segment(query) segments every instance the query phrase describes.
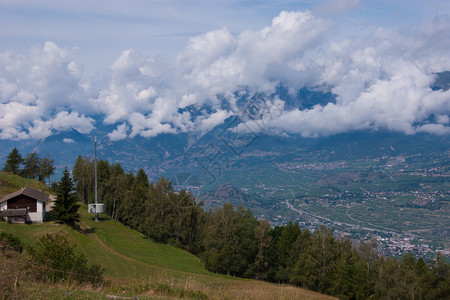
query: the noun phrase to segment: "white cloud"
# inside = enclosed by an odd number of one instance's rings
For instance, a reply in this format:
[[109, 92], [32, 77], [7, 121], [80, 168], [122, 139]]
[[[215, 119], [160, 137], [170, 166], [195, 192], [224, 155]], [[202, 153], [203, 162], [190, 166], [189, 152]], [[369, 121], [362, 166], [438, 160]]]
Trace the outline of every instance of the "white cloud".
[[127, 124], [121, 124], [115, 130], [108, 134], [108, 136], [111, 141], [115, 141], [122, 140], [126, 138], [127, 138], [127, 134], [128, 128]]
[[443, 124], [426, 124], [417, 127], [417, 132], [427, 132], [429, 133], [441, 135], [448, 134], [450, 133], [450, 127], [442, 125]]
[[445, 126], [442, 124], [426, 124], [417, 127], [417, 132], [425, 132], [439, 135], [450, 134], [450, 127], [446, 126]]
[[78, 132], [86, 134], [90, 132], [94, 129], [93, 125], [94, 121], [93, 119], [84, 115], [80, 115], [75, 112], [68, 113], [67, 111], [63, 111], [58, 113], [55, 117], [45, 121], [41, 119], [34, 120], [31, 126], [27, 127], [30, 137], [35, 139], [39, 139], [47, 137], [56, 132], [67, 131], [73, 129], [77, 130]]
[[[161, 61], [147, 57], [132, 50], [125, 51], [111, 66], [112, 75], [109, 87], [101, 92], [98, 98], [92, 101], [98, 110], [105, 114], [105, 123], [125, 122], [131, 126], [130, 138], [139, 135], [148, 137], [163, 133], [196, 130], [203, 132], [223, 122], [227, 117], [236, 112], [237, 107], [231, 102], [229, 111], [221, 109], [219, 96], [230, 101], [235, 101], [232, 93], [243, 86], [262, 91], [272, 92], [277, 83], [289, 79], [299, 85], [305, 84], [305, 76], [292, 70], [290, 66], [293, 60], [300, 58], [306, 53], [316, 47], [325, 36], [328, 23], [313, 16], [310, 11], [303, 12], [283, 12], [273, 20], [272, 25], [257, 31], [246, 31], [235, 37], [225, 28], [207, 33], [191, 39], [186, 48], [173, 63]], [[194, 104], [199, 109], [205, 105], [213, 109], [205, 115], [192, 117], [188, 112], [178, 110]], [[290, 72], [293, 77], [285, 77]]]
[[[135, 136], [152, 137], [159, 134], [195, 131], [203, 133], [224, 122], [226, 118], [239, 112], [235, 92], [244, 87], [252, 94], [261, 92], [271, 94], [279, 84], [285, 85], [292, 94], [302, 87], [329, 87], [336, 96], [336, 102], [306, 110], [293, 109], [266, 121], [267, 129], [310, 136], [327, 135], [358, 129], [388, 129], [411, 134], [420, 131], [442, 134], [449, 128], [450, 91], [434, 91], [429, 88], [435, 78], [434, 73], [450, 69], [450, 21], [448, 17], [439, 17], [424, 25], [395, 31], [381, 28], [362, 36], [339, 39], [329, 36], [335, 29], [328, 20], [317, 17], [309, 11], [288, 12], [284, 11], [273, 19], [271, 24], [259, 30], [247, 30], [235, 35], [226, 28], [210, 31], [190, 39], [184, 51], [173, 61], [140, 53], [132, 49], [126, 50], [111, 64], [109, 82], [94, 98], [90, 89], [95, 85], [83, 78], [82, 70], [75, 61], [76, 49], [68, 51], [49, 41], [41, 47], [33, 47], [29, 53], [18, 55], [8, 52], [0, 53], [0, 139], [42, 138], [60, 131], [75, 129], [82, 133], [89, 133], [94, 127], [94, 121], [90, 116], [102, 116], [104, 124], [117, 124], [117, 128], [107, 135], [113, 141]], [[323, 7], [342, 13], [359, 5], [357, 0], [335, 0], [326, 2]], [[194, 113], [186, 107], [193, 105], [201, 114]]]
[[[73, 127], [81, 132], [86, 133], [93, 129], [92, 120], [83, 115], [79, 115], [75, 110], [84, 110], [89, 113], [88, 95], [82, 86], [81, 72], [72, 59], [76, 51], [70, 52], [51, 42], [47, 42], [41, 47], [32, 47], [28, 54], [16, 55], [9, 52], [0, 53], [0, 139], [15, 139], [42, 138], [51, 135], [53, 131], [67, 130]], [[71, 110], [70, 114], [65, 111], [55, 114], [62, 110]]]
[[[282, 129], [290, 133], [299, 133], [306, 136], [328, 135], [358, 129], [388, 129], [410, 134], [420, 131], [443, 134], [449, 129], [443, 124], [450, 111], [450, 92], [433, 91], [428, 87], [435, 81], [433, 72], [449, 70], [450, 44], [445, 36], [449, 37], [450, 23], [447, 17], [445, 22], [440, 18], [436, 24], [428, 24], [416, 31], [411, 31], [406, 35], [382, 29], [378, 30], [365, 39], [347, 39], [331, 45], [326, 55], [315, 60], [316, 68], [324, 70], [317, 83], [332, 86], [332, 90], [337, 96], [337, 104], [331, 103], [323, 107], [317, 106], [309, 110], [295, 110], [287, 112], [278, 119], [273, 121], [270, 126], [275, 129]], [[431, 124], [421, 125], [434, 115], [440, 124]], [[433, 43], [436, 38], [439, 42]]]
[[197, 126], [201, 133], [203, 134], [211, 130], [218, 125], [222, 124], [226, 118], [227, 118], [232, 114], [229, 112], [224, 110], [220, 110], [216, 112], [209, 115], [204, 118], [201, 117], [196, 119], [198, 124]]
[[70, 138], [64, 138], [63, 141], [65, 143], [72, 144], [70, 143], [75, 143], [75, 140], [74, 140]]
[[442, 124], [446, 124], [450, 123], [450, 119], [449, 115], [438, 115], [437, 120], [438, 123]]

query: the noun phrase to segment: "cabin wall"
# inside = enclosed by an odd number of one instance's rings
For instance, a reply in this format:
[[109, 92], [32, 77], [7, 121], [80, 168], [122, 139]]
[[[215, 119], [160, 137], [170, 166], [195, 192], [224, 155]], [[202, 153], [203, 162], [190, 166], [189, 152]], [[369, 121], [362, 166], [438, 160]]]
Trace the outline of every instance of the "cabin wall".
[[42, 201], [37, 201], [37, 203], [36, 208], [37, 206], [36, 212], [28, 212], [27, 215], [27, 220], [32, 222], [43, 223], [45, 214], [45, 203], [41, 202]]
[[24, 195], [21, 195], [7, 201], [7, 208], [10, 209], [18, 209], [23, 208], [27, 209], [28, 212], [32, 213], [36, 213], [37, 211], [37, 202], [36, 200]]

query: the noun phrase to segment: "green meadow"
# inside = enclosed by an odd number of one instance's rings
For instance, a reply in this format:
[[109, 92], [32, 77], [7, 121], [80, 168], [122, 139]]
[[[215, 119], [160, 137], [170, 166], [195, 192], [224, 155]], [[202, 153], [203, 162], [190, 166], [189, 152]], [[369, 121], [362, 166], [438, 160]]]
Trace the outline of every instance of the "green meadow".
[[[87, 206], [81, 206], [79, 211], [81, 215], [80, 230], [74, 230], [70, 227], [53, 222], [47, 222], [43, 224], [10, 224], [0, 220], [0, 230], [14, 235], [21, 239], [25, 244], [36, 247], [40, 238], [46, 234], [60, 234], [65, 236], [72, 244], [76, 245], [76, 249], [87, 257], [89, 264], [100, 264], [105, 270], [104, 277], [106, 282], [100, 287], [94, 287], [86, 285], [66, 284], [60, 282], [50, 285], [37, 282], [23, 287], [30, 299], [110, 299], [111, 296], [130, 297], [136, 296], [140, 299], [302, 299], [331, 299], [331, 297], [291, 286], [280, 285], [254, 280], [250, 280], [215, 274], [207, 271], [199, 258], [181, 249], [165, 244], [160, 244], [102, 214], [99, 217], [99, 222], [95, 222], [93, 216], [87, 212]], [[14, 176], [0, 172], [2, 180], [2, 197], [5, 193], [3, 182]], [[8, 181], [13, 190], [18, 186], [32, 182], [18, 180], [17, 184]], [[33, 181], [34, 187], [39, 187], [39, 183]]]

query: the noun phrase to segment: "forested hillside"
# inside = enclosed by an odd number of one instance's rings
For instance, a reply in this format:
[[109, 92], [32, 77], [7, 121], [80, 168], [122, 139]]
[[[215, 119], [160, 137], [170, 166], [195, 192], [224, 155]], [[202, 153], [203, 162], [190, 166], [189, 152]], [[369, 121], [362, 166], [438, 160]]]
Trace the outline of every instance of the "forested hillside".
[[[183, 248], [200, 257], [210, 271], [236, 276], [259, 279], [281, 283], [288, 283], [344, 298], [355, 299], [377, 298], [406, 299], [443, 299], [450, 293], [449, 266], [438, 252], [435, 259], [427, 264], [422, 258], [417, 259], [411, 254], [404, 255], [400, 260], [378, 256], [376, 240], [368, 244], [362, 243], [356, 249], [348, 239], [335, 239], [332, 228], [320, 227], [313, 232], [300, 228], [298, 224], [290, 223], [284, 226], [271, 227], [268, 221], [256, 219], [250, 210], [241, 207], [235, 208], [229, 203], [210, 211], [203, 211], [202, 206], [191, 194], [184, 191], [175, 192], [169, 181], [163, 178], [156, 182], [150, 182], [142, 168], [137, 174], [125, 173], [120, 164], [110, 164], [106, 161], [98, 161], [98, 185], [99, 201], [104, 203], [108, 215], [158, 242], [171, 244]], [[94, 196], [93, 183], [93, 160], [79, 156], [72, 172], [79, 199], [85, 203], [91, 202]]]
[[[77, 229], [57, 221], [51, 221], [52, 213], [44, 224], [14, 224], [0, 220], [0, 299], [136, 299], [261, 299], [331, 299], [331, 297], [301, 288], [252, 280], [245, 280], [235, 277], [214, 274], [206, 270], [203, 263], [195, 256], [183, 250], [166, 244], [156, 243], [144, 235], [125, 226], [102, 213], [99, 217], [100, 222], [95, 222], [85, 205], [78, 210], [80, 217]], [[12, 188], [16, 190], [22, 186], [43, 186], [40, 182], [8, 173], [0, 172], [0, 187]], [[0, 188], [0, 198], [9, 192]]]

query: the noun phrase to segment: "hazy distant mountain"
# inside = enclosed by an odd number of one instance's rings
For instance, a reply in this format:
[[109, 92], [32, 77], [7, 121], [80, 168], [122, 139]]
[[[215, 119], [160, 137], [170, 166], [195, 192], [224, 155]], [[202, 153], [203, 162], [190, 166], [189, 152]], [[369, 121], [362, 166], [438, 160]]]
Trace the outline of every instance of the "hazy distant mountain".
[[[309, 109], [316, 105], [325, 105], [336, 101], [335, 96], [325, 87], [310, 89], [303, 88], [294, 94], [288, 92], [281, 84], [273, 95], [253, 94], [236, 92], [236, 95], [241, 95], [236, 104], [244, 116], [230, 116], [220, 125], [205, 133], [195, 133], [163, 134], [150, 138], [138, 136], [117, 141], [110, 141], [106, 134], [116, 125], [105, 125], [96, 119], [96, 130], [90, 134], [82, 134], [75, 130], [61, 132], [40, 140], [11, 141], [3, 140], [0, 144], [0, 163], [3, 164], [8, 153], [15, 145], [23, 155], [36, 150], [43, 156], [49, 154], [54, 160], [59, 172], [66, 166], [70, 168], [79, 154], [93, 157], [94, 149], [94, 136], [97, 135], [98, 157], [113, 162], [119, 162], [127, 170], [135, 172], [141, 167], [147, 172], [150, 178], [155, 180], [162, 176], [170, 177], [183, 173], [195, 174], [196, 178], [209, 178], [201, 181], [204, 186], [215, 186], [219, 183], [223, 183], [224, 174], [233, 173], [246, 166], [262, 166], [267, 163], [280, 163], [294, 159], [305, 157], [320, 161], [333, 161], [380, 157], [385, 156], [442, 153], [450, 148], [448, 136], [419, 133], [411, 135], [385, 130], [359, 130], [327, 136], [306, 138], [298, 135], [265, 131], [266, 127], [256, 131], [249, 127], [245, 130], [233, 130], [240, 124], [244, 124], [247, 120], [260, 121], [257, 109], [263, 110], [264, 100], [277, 98], [284, 99], [285, 103], [284, 109]], [[438, 73], [432, 89], [448, 89], [450, 85], [450, 72]], [[196, 107], [192, 105], [185, 108], [193, 117], [201, 115], [207, 107]], [[217, 160], [222, 160], [223, 166], [218, 167]], [[216, 175], [206, 168], [215, 168]], [[264, 127], [264, 119], [259, 126]], [[223, 102], [224, 107], [229, 102]]]

